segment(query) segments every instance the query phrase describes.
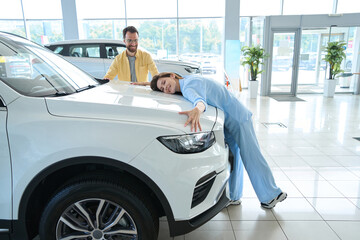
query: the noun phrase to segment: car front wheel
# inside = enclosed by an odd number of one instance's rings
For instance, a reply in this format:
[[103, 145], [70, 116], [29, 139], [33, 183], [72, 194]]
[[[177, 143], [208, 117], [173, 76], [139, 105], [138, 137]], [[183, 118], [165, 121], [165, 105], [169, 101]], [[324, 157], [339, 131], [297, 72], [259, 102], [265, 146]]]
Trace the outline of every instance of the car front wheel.
[[40, 239], [52, 240], [69, 239], [87, 240], [94, 239], [104, 240], [109, 239], [115, 240], [120, 239], [139, 239], [153, 240], [157, 239], [158, 229], [158, 221], [144, 203], [137, 195], [123, 187], [110, 182], [105, 182], [100, 180], [92, 181], [87, 180], [69, 185], [56, 194], [49, 202], [42, 215], [39, 229]]

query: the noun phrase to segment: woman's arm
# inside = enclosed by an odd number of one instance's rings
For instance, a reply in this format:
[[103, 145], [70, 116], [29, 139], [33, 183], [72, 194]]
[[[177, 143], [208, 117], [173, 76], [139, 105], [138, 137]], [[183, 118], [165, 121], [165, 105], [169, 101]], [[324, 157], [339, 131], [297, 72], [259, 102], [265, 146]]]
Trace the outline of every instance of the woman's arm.
[[188, 118], [184, 125], [185, 127], [189, 124], [191, 124], [191, 131], [195, 130], [196, 133], [198, 128], [200, 132], [202, 129], [200, 123], [200, 115], [205, 111], [205, 107], [206, 108], [204, 103], [200, 101], [196, 105], [192, 110], [188, 111], [179, 112], [179, 114], [184, 114], [188, 116]]

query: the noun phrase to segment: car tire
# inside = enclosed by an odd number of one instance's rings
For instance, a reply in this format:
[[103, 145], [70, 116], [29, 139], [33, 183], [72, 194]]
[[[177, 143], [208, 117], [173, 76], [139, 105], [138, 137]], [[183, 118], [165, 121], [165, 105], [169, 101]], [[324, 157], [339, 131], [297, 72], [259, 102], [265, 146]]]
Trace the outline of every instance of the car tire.
[[140, 197], [125, 187], [115, 183], [101, 180], [85, 180], [72, 183], [58, 192], [49, 202], [44, 210], [40, 221], [39, 230], [40, 239], [53, 240], [71, 236], [77, 237], [80, 239], [110, 239], [118, 239], [117, 237], [124, 236], [131, 237], [128, 239], [157, 240], [159, 225], [159, 220], [151, 210], [151, 206], [147, 207]]

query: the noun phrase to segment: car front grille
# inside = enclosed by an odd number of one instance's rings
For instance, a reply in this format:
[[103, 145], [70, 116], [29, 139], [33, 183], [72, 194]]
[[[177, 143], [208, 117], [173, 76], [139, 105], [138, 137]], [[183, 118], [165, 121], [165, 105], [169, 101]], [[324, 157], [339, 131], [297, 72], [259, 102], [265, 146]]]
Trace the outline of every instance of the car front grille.
[[196, 186], [194, 190], [192, 201], [191, 208], [193, 208], [203, 202], [204, 200], [207, 196], [214, 182], [216, 177], [216, 173], [215, 172], [211, 172], [213, 173], [208, 174], [200, 179], [196, 184]]

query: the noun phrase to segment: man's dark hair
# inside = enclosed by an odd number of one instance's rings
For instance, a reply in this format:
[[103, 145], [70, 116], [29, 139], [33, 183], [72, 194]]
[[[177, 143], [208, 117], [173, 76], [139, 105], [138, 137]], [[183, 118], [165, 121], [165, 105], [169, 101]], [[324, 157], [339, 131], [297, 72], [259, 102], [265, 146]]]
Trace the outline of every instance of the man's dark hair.
[[133, 26], [129, 26], [123, 29], [123, 38], [124, 40], [127, 32], [133, 33], [137, 33], [139, 37], [139, 33], [137, 29]]

